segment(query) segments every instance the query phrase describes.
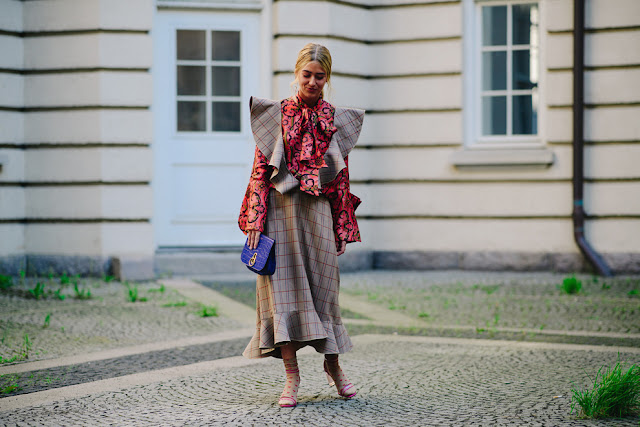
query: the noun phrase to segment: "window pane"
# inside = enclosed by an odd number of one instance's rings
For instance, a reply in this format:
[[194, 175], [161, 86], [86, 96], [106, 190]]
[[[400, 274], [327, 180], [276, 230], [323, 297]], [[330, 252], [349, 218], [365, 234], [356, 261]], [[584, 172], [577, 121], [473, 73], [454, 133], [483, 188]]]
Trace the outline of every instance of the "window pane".
[[229, 61], [240, 61], [240, 32], [236, 31], [212, 31], [212, 60]]
[[513, 15], [512, 38], [514, 45], [529, 44], [535, 44], [535, 36], [533, 36], [537, 30], [537, 5], [518, 4], [520, 5], [513, 5], [512, 13]]
[[205, 31], [183, 30], [177, 30], [177, 59], [182, 60], [205, 60]]
[[482, 100], [482, 135], [505, 135], [506, 133], [507, 122], [506, 111], [506, 96], [499, 96], [495, 97], [485, 96]]
[[213, 131], [240, 131], [240, 102], [212, 102], [213, 127]]
[[533, 99], [532, 95], [520, 95], [513, 97], [513, 120], [512, 124], [513, 128], [513, 134], [524, 134], [529, 135], [537, 133], [537, 113], [534, 105], [533, 104]]
[[484, 52], [482, 55], [482, 90], [505, 90], [507, 87], [507, 54], [504, 50], [500, 52]]
[[537, 59], [533, 56], [533, 52], [528, 50], [515, 50], [513, 53], [513, 65], [512, 67], [513, 89], [530, 89], [537, 86], [537, 72], [531, 66], [537, 64]]
[[506, 45], [507, 41], [507, 6], [482, 7], [482, 42], [483, 46], [499, 46]]
[[177, 66], [177, 91], [178, 95], [206, 95], [205, 67], [201, 66]]
[[212, 84], [213, 96], [240, 96], [240, 67], [230, 67], [214, 66], [212, 69]]
[[206, 107], [205, 102], [195, 102], [179, 101], [177, 106], [178, 116], [178, 131], [206, 131]]

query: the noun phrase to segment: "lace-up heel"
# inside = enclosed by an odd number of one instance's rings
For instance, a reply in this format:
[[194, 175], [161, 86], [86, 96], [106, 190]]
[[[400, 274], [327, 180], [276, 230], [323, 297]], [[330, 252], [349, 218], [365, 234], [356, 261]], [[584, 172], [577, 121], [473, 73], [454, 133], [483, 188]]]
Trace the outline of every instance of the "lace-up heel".
[[324, 370], [326, 374], [329, 385], [331, 386], [335, 385], [339, 395], [347, 400], [357, 395], [357, 391], [352, 383], [348, 381], [346, 376], [341, 369], [338, 363], [338, 359], [336, 356], [335, 360], [328, 359], [326, 358], [324, 362]]
[[285, 387], [278, 401], [279, 406], [284, 408], [297, 406], [297, 394], [300, 382], [300, 377], [296, 359], [293, 359], [293, 361], [287, 360], [283, 363], [285, 364], [286, 380]]

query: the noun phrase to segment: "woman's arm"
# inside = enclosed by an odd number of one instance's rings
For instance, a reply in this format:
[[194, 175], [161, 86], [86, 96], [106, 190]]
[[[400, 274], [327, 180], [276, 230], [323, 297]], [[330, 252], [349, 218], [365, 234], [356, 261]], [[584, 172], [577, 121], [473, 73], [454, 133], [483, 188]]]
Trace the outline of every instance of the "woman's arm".
[[253, 250], [257, 245], [260, 235], [264, 230], [264, 225], [266, 220], [269, 189], [271, 188], [268, 160], [256, 146], [252, 172], [242, 205], [238, 223], [241, 230], [248, 235], [249, 243]]
[[355, 214], [355, 211], [361, 202], [359, 198], [350, 193], [350, 189], [348, 165], [348, 158], [345, 158], [346, 168], [340, 171], [334, 180], [322, 188], [323, 193], [330, 202], [333, 220], [337, 251], [339, 256], [346, 250], [346, 243], [360, 241], [360, 233]]

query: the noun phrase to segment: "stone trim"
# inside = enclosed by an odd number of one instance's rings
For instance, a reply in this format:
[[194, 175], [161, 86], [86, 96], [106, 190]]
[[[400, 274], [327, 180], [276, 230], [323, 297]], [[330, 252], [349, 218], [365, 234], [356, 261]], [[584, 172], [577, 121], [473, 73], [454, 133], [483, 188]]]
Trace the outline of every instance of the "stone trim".
[[[0, 256], [0, 274], [18, 276], [21, 271], [26, 271], [28, 276], [45, 276], [50, 273], [100, 277], [106, 274], [114, 275], [118, 280], [147, 280], [164, 275], [184, 276], [247, 273], [240, 261], [240, 248], [234, 251], [220, 252], [190, 252], [156, 253], [154, 257], [140, 256], [66, 256], [33, 254]], [[593, 270], [580, 253], [538, 253], [489, 251], [485, 252], [425, 251], [361, 251], [353, 250], [338, 258], [342, 272], [373, 270], [464, 270], [487, 271], [541, 271], [571, 273], [593, 273]], [[603, 257], [617, 275], [640, 274], [640, 253], [603, 253]]]
[[[580, 253], [545, 253], [505, 252], [491, 251], [487, 252], [409, 251], [405, 252], [393, 251], [374, 251], [372, 269], [411, 270], [472, 270], [495, 271], [542, 271], [565, 272], [586, 272], [593, 273], [593, 269]], [[616, 274], [635, 274], [640, 273], [640, 253], [604, 253], [604, 257]]]
[[553, 152], [547, 149], [464, 149], [454, 153], [451, 159], [452, 164], [458, 168], [471, 167], [500, 166], [523, 166], [548, 167], [552, 165], [554, 161], [554, 156]]

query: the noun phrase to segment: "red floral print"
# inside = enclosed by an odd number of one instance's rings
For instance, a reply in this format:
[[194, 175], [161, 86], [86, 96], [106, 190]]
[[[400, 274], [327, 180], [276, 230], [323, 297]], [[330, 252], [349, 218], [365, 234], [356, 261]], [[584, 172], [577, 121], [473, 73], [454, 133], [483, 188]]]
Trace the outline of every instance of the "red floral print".
[[243, 200], [238, 223], [241, 230], [245, 232], [252, 230], [263, 232], [266, 218], [268, 197], [269, 189], [273, 187], [269, 179], [271, 172], [267, 159], [256, 146], [253, 167], [248, 186]]
[[332, 136], [337, 130], [333, 124], [335, 108], [321, 98], [314, 107], [309, 107], [296, 95], [281, 102], [282, 118], [282, 130], [287, 162], [289, 171], [298, 179], [302, 191], [318, 196], [320, 192], [319, 170], [327, 165], [324, 161], [324, 154], [329, 146]]
[[330, 203], [334, 226], [334, 231], [336, 239], [336, 245], [339, 250], [341, 241], [352, 242], [357, 242], [361, 241], [359, 229], [355, 215], [355, 211], [362, 201], [356, 196], [350, 193], [350, 187], [348, 167], [348, 157], [345, 159], [346, 167], [340, 171], [334, 180], [322, 188], [322, 193], [326, 196]]

